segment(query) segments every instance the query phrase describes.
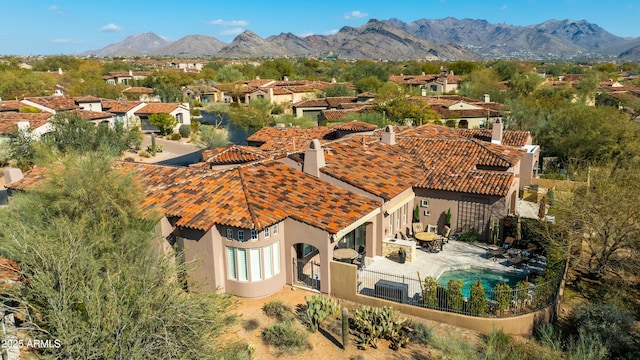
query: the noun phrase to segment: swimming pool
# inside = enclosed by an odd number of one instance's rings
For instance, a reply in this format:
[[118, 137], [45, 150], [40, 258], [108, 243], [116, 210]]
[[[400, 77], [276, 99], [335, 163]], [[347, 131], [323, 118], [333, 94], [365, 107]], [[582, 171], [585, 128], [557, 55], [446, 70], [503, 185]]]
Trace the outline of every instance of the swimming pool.
[[499, 272], [491, 270], [470, 268], [470, 269], [444, 271], [437, 281], [438, 285], [446, 288], [449, 280], [454, 279], [461, 280], [464, 282], [464, 286], [462, 290], [463, 296], [469, 298], [470, 294], [471, 284], [475, 283], [479, 277], [485, 291], [493, 290], [496, 285], [505, 282], [511, 287], [514, 288], [519, 281], [525, 280], [525, 276], [512, 273]]

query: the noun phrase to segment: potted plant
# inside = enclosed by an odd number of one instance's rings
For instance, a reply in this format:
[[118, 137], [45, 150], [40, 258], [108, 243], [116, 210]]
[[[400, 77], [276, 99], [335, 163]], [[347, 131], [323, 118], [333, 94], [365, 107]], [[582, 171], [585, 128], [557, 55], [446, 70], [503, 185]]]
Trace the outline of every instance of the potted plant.
[[414, 208], [413, 218], [413, 222], [420, 222], [420, 210], [419, 205], [416, 205], [415, 210]]
[[451, 218], [452, 214], [451, 213], [451, 209], [449, 208], [445, 214], [445, 225], [451, 227]]
[[406, 250], [404, 248], [400, 248], [398, 251], [399, 263], [404, 264], [406, 260]]

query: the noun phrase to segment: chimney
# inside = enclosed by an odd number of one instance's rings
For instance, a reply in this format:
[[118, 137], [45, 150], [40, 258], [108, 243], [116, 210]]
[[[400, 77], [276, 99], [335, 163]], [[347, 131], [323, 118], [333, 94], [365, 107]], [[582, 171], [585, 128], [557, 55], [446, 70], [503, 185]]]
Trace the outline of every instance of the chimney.
[[6, 167], [4, 170], [4, 176], [5, 182], [7, 185], [20, 180], [23, 178], [23, 174], [21, 170], [18, 168], [14, 168]]
[[395, 140], [395, 134], [392, 126], [391, 125], [387, 125], [384, 130], [382, 134], [381, 141], [384, 144], [391, 145], [395, 145], [396, 141]]
[[326, 165], [324, 155], [324, 151], [318, 139], [313, 139], [309, 145], [309, 147], [305, 150], [304, 157], [303, 171], [311, 175], [318, 177], [320, 176], [320, 169]]
[[63, 75], [63, 71], [60, 67], [58, 70], [58, 74], [61, 75]]
[[273, 101], [274, 93], [274, 89], [270, 87], [268, 90], [268, 97], [271, 102]]
[[337, 82], [336, 78], [332, 78], [331, 81], [332, 84], [335, 84]]
[[133, 77], [133, 71], [131, 70], [129, 70], [129, 76]]
[[29, 121], [19, 121], [18, 123], [17, 121], [17, 126], [20, 131], [25, 131], [30, 129], [30, 125]]
[[503, 125], [500, 119], [496, 119], [493, 124], [492, 129], [492, 133], [491, 142], [494, 144], [499, 144], [499, 146], [502, 142], [503, 132]]
[[488, 94], [484, 94], [483, 97], [483, 102], [488, 103], [490, 102], [490, 95]]
[[288, 82], [289, 80], [288, 76], [284, 76], [283, 79], [283, 81]]

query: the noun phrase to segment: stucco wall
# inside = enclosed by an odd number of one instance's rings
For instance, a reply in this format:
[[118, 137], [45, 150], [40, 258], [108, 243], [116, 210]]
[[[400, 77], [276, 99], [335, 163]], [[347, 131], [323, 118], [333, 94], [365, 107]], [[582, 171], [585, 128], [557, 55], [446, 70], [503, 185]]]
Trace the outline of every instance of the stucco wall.
[[469, 329], [485, 334], [489, 334], [496, 329], [512, 335], [531, 335], [535, 325], [550, 322], [554, 311], [554, 305], [533, 313], [507, 318], [483, 318], [423, 308], [411, 305], [398, 303], [377, 298], [357, 294], [357, 270], [354, 265], [337, 262], [331, 262], [331, 275], [332, 289], [330, 296], [364, 305], [379, 307], [388, 306], [405, 314]]
[[178, 238], [178, 249], [183, 251], [183, 260], [189, 267], [193, 267], [188, 278], [188, 283], [190, 290], [203, 292], [216, 291], [217, 286], [224, 290], [224, 284], [217, 282], [215, 273], [217, 256], [219, 257], [220, 251], [214, 252], [214, 239], [218, 232], [215, 227], [207, 232], [189, 229], [177, 230], [175, 233]]
[[332, 252], [334, 244], [330, 240], [328, 233], [319, 229], [290, 218], [284, 221], [287, 230], [285, 234], [283, 263], [286, 270], [286, 284], [293, 284], [293, 262], [297, 255], [294, 248], [294, 244], [309, 244], [315, 247], [319, 252], [320, 274], [320, 291], [323, 293], [329, 293], [330, 289], [329, 274], [329, 262], [332, 258]]

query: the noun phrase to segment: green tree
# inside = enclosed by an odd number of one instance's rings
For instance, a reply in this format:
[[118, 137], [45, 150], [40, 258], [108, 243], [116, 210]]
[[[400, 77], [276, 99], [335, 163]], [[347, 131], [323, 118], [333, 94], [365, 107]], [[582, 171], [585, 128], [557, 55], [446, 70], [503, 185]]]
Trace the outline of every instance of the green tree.
[[235, 124], [250, 132], [254, 132], [272, 123], [272, 119], [270, 115], [272, 106], [268, 99], [255, 99], [250, 102], [248, 106], [238, 106], [230, 107], [229, 112], [230, 120]]
[[469, 304], [470, 306], [469, 311], [473, 314], [481, 316], [487, 313], [488, 307], [486, 296], [483, 286], [479, 278], [476, 282], [471, 285]]
[[453, 310], [460, 311], [463, 309], [464, 303], [464, 298], [462, 293], [462, 289], [464, 285], [463, 281], [454, 279], [452, 279], [448, 282], [447, 289], [447, 303], [449, 308]]
[[167, 135], [172, 133], [176, 125], [177, 127], [178, 121], [172, 115], [165, 113], [158, 113], [150, 115], [148, 120], [151, 124], [156, 126], [159, 130], [161, 135]]
[[328, 87], [324, 90], [325, 94], [325, 97], [337, 97], [352, 96], [354, 95], [354, 91], [350, 89], [346, 86], [342, 84], [336, 84], [329, 87]]
[[375, 76], [367, 76], [369, 77], [362, 78], [356, 81], [354, 85], [357, 87], [360, 92], [371, 92], [375, 93], [384, 83]]
[[506, 283], [502, 283], [496, 285], [494, 289], [496, 305], [497, 305], [497, 311], [502, 315], [506, 309], [510, 308], [513, 297], [513, 292], [511, 287]]
[[461, 61], [456, 61], [449, 64], [447, 67], [448, 70], [456, 75], [463, 75], [468, 74], [477, 69], [479, 65], [473, 62], [472, 62], [460, 60]]
[[428, 306], [433, 308], [438, 306], [437, 291], [438, 290], [437, 283], [437, 279], [431, 276], [426, 276], [423, 282], [423, 287], [422, 292], [424, 305]]
[[224, 146], [229, 145], [228, 132], [223, 128], [219, 128], [214, 126], [208, 125], [201, 125], [200, 128], [199, 141], [200, 145], [206, 148], [215, 148]]
[[216, 294], [196, 294], [184, 292], [176, 272], [182, 271], [182, 265], [157, 250], [159, 241], [166, 241], [154, 232], [155, 216], [147, 214], [144, 220], [138, 206], [142, 198], [141, 186], [133, 179], [133, 173], [112, 167], [110, 158], [98, 153], [67, 156], [45, 171], [46, 180], [25, 194], [18, 194], [8, 208], [0, 210], [0, 255], [16, 260], [27, 280], [23, 285], [10, 288], [7, 295], [15, 307], [22, 311], [28, 309], [30, 315], [20, 328], [28, 339], [58, 339], [62, 347], [36, 350], [40, 357], [56, 359], [216, 358], [222, 344], [219, 337], [235, 319], [229, 311], [234, 304], [228, 296]]
[[219, 69], [216, 75], [214, 80], [217, 82], [221, 82], [230, 83], [241, 80], [245, 77], [242, 72], [231, 65], [226, 65]]

